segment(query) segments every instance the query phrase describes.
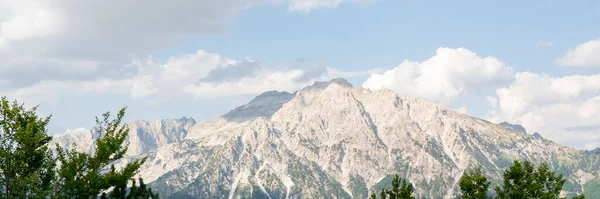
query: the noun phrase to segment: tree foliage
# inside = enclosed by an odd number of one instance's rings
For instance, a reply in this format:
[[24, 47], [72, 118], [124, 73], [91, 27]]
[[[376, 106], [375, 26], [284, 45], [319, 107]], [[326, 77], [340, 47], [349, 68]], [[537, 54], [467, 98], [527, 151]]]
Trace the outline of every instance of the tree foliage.
[[481, 167], [477, 167], [476, 169], [469, 170], [464, 172], [463, 176], [459, 179], [459, 186], [461, 193], [463, 199], [485, 199], [490, 198], [488, 195], [488, 190], [490, 183], [485, 175], [484, 176]]
[[19, 104], [15, 101], [11, 103], [3, 96], [0, 101], [0, 199], [25, 198], [43, 198], [50, 193], [53, 176], [54, 161], [47, 145], [51, 138], [47, 133], [46, 127], [49, 121], [50, 117], [40, 118], [36, 115], [37, 106], [27, 111], [22, 104]]
[[[412, 183], [407, 183], [406, 179], [402, 179], [396, 174], [393, 180], [392, 181], [392, 188], [388, 190], [389, 189], [382, 189], [380, 193], [380, 198], [385, 199], [412, 199], [416, 198], [412, 196], [414, 189]], [[369, 198], [373, 199], [377, 199], [376, 193], [372, 193], [371, 197]]]
[[[153, 193], [140, 178], [138, 187], [133, 179], [146, 158], [130, 161], [122, 169], [116, 170], [114, 164], [122, 161], [129, 145], [125, 143], [129, 130], [121, 122], [125, 113], [125, 108], [121, 109], [112, 121], [108, 112], [102, 115], [102, 119], [96, 118], [98, 133], [102, 134], [94, 141], [94, 149], [91, 154], [78, 152], [75, 145], [69, 151], [56, 145], [56, 156], [48, 145], [52, 138], [48, 135], [46, 127], [51, 117], [41, 118], [36, 114], [37, 107], [27, 110], [23, 104], [19, 104], [15, 101], [11, 103], [4, 96], [0, 100], [0, 199], [43, 198], [95, 198], [111, 189], [115, 189], [110, 198], [158, 198], [157, 194]], [[127, 188], [127, 183], [131, 180], [133, 185], [131, 188]]]
[[573, 199], [585, 199], [585, 195], [583, 194], [579, 195], [578, 195], [572, 198]]
[[[555, 199], [559, 198], [562, 188], [566, 181], [562, 174], [556, 175], [545, 163], [536, 168], [530, 161], [520, 162], [515, 159], [514, 164], [503, 173], [503, 181], [502, 186], [496, 186], [494, 190], [497, 194], [496, 199]], [[462, 194], [462, 198], [470, 198], [474, 199], [485, 198], [490, 198], [487, 193], [488, 188], [490, 184], [485, 176], [483, 175], [481, 167], [476, 168], [478, 169], [466, 171], [460, 179], [459, 186]], [[584, 194], [573, 197], [573, 199], [585, 199]]]
[[522, 163], [515, 159], [514, 165], [504, 172], [503, 187], [497, 186], [495, 189], [499, 199], [527, 199], [531, 198], [546, 199], [554, 199], [559, 198], [560, 193], [565, 182], [565, 180], [562, 174], [558, 175], [551, 171], [546, 164], [542, 164], [536, 169], [531, 162], [527, 161]]
[[159, 198], [158, 194], [154, 193], [151, 188], [147, 188], [145, 183], [144, 185], [143, 178], [139, 178], [138, 180], [140, 185], [138, 186], [137, 187], [136, 182], [133, 178], [131, 181], [133, 185], [129, 188], [127, 188], [127, 184], [122, 184], [116, 187], [115, 188], [110, 194], [103, 193], [101, 197], [101, 199], [109, 198], [130, 199], [149, 199], [147, 198], [157, 199]]
[[54, 191], [59, 198], [93, 198], [106, 191], [111, 188], [126, 185], [128, 181], [134, 177], [141, 165], [145, 162], [146, 158], [128, 163], [122, 170], [116, 170], [113, 163], [123, 158], [129, 145], [125, 143], [129, 130], [127, 127], [121, 124], [122, 119], [125, 113], [125, 107], [118, 112], [116, 119], [111, 120], [109, 112], [103, 114], [101, 120], [96, 117], [96, 122], [99, 127], [95, 129], [101, 134], [95, 141], [95, 148], [91, 154], [76, 151], [76, 145], [67, 151], [62, 149], [57, 145], [58, 160], [61, 165], [57, 172], [56, 186]]

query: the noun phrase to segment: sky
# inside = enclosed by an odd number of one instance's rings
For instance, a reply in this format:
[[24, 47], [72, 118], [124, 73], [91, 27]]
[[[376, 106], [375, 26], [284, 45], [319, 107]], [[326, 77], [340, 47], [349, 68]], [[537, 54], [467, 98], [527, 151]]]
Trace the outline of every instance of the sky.
[[192, 117], [198, 121], [212, 120], [265, 91], [275, 90], [292, 92], [315, 82], [343, 77], [358, 87], [373, 89], [389, 88], [404, 96], [423, 98], [461, 112], [497, 123], [504, 121], [522, 125], [531, 133], [536, 132], [561, 144], [581, 149], [600, 147], [600, 24], [600, 1], [590, 0], [573, 1], [553, 0], [512, 1], [348, 0], [181, 0], [177, 1], [139, 0], [0, 0], [0, 95], [32, 107], [39, 105], [38, 114], [53, 116], [48, 128], [51, 135], [94, 126], [95, 116], [127, 106], [127, 120], [142, 119], [147, 120]]

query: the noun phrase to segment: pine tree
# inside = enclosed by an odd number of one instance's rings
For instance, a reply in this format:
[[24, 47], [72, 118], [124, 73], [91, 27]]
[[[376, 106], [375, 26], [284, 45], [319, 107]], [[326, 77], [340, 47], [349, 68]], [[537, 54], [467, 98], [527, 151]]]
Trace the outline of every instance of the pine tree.
[[129, 145], [125, 143], [129, 130], [126, 126], [121, 124], [122, 119], [125, 113], [125, 108], [120, 110], [115, 119], [109, 120], [110, 116], [109, 112], [105, 113], [102, 120], [96, 118], [96, 122], [99, 128], [97, 129], [102, 135], [95, 140], [95, 149], [92, 154], [89, 154], [76, 151], [76, 145], [71, 150], [66, 151], [57, 146], [58, 159], [61, 165], [57, 171], [57, 176], [54, 193], [57, 198], [95, 198], [101, 193], [106, 191], [110, 188], [118, 188], [125, 185], [138, 171], [141, 165], [145, 162], [146, 158], [129, 162], [123, 169], [119, 170], [115, 169], [113, 162], [123, 159]]
[[151, 188], [148, 188], [144, 183], [142, 178], [139, 178], [138, 180], [140, 184], [140, 186], [139, 187], [135, 186], [135, 182], [136, 181], [132, 180], [133, 184], [133, 186], [128, 196], [128, 198], [137, 199], [139, 198], [144, 199], [152, 198], [153, 199], [159, 199], [159, 198], [158, 194], [154, 193]]
[[[392, 189], [388, 190], [386, 189], [382, 189], [380, 193], [380, 197], [383, 199], [413, 199], [416, 198], [412, 196], [413, 192], [414, 192], [414, 188], [411, 183], [407, 183], [406, 179], [402, 179], [396, 174], [393, 180], [392, 181]], [[377, 199], [376, 195], [373, 192], [371, 195], [371, 199]]]
[[465, 171], [463, 175], [459, 181], [459, 185], [463, 199], [484, 199], [491, 198], [488, 195], [488, 190], [490, 183], [484, 175], [483, 175], [481, 166], [476, 168], [476, 169]]
[[0, 199], [25, 198], [43, 198], [51, 192], [51, 182], [54, 175], [53, 170], [55, 165], [49, 149], [47, 145], [51, 138], [47, 133], [46, 127], [49, 121], [50, 117], [44, 118], [39, 118], [36, 114], [37, 106], [30, 110], [26, 110], [23, 105], [16, 102], [9, 103], [4, 96], [0, 100]]
[[140, 178], [138, 180], [140, 185], [138, 186], [137, 187], [136, 182], [133, 178], [132, 181], [131, 179], [132, 185], [131, 187], [127, 188], [126, 184], [123, 184], [118, 186], [110, 193], [108, 197], [107, 197], [105, 193], [101, 198], [105, 198], [126, 199], [159, 199], [159, 198], [158, 194], [154, 193], [151, 188], [147, 188], [146, 184], [144, 184], [143, 180], [144, 179]]

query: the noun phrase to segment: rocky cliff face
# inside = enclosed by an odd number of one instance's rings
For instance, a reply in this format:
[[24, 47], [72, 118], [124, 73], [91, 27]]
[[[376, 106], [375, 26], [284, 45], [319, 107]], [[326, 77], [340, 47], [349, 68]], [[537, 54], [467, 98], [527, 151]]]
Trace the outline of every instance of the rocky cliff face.
[[267, 92], [254, 100], [213, 121], [199, 123], [190, 128], [180, 124], [175, 128], [162, 128], [141, 122], [153, 130], [139, 130], [132, 135], [140, 137], [138, 132], [152, 132], [159, 129], [173, 129], [172, 133], [156, 133], [162, 136], [176, 136], [171, 139], [145, 139], [131, 138], [132, 141], [167, 140], [158, 144], [135, 144], [153, 146], [155, 150], [141, 147], [131, 154], [150, 157], [139, 175], [164, 197], [179, 198], [365, 198], [372, 191], [390, 183], [393, 173], [409, 179], [415, 185], [417, 198], [455, 198], [458, 188], [456, 183], [464, 170], [481, 164], [487, 175], [498, 182], [503, 170], [512, 164], [513, 159], [529, 160], [539, 163], [545, 162], [558, 172], [567, 174], [566, 194], [585, 192], [588, 197], [600, 197], [593, 192], [600, 188], [600, 156], [587, 152], [583, 152], [482, 120], [458, 113], [422, 99], [404, 98], [389, 90], [372, 90], [354, 87], [341, 78], [328, 82], [318, 82], [293, 94], [274, 92]]
[[242, 122], [252, 120], [261, 117], [269, 118], [277, 111], [281, 108], [281, 106], [291, 100], [295, 95], [287, 92], [270, 91], [262, 94], [258, 96], [251, 101], [247, 104], [240, 106], [224, 115], [220, 118], [233, 122]]
[[[160, 147], [165, 145], [182, 141], [188, 133], [189, 129], [197, 123], [191, 118], [184, 117], [176, 120], [159, 120], [147, 121], [137, 120], [126, 124], [130, 131], [127, 140], [129, 143], [129, 147], [127, 153], [128, 156], [137, 156], [155, 150]], [[73, 143], [77, 144], [77, 150], [85, 152], [91, 152], [93, 148], [93, 139], [97, 138], [100, 133], [95, 129], [78, 129], [73, 132], [60, 135], [54, 137], [49, 146], [55, 146], [56, 143], [63, 147], [70, 147]]]

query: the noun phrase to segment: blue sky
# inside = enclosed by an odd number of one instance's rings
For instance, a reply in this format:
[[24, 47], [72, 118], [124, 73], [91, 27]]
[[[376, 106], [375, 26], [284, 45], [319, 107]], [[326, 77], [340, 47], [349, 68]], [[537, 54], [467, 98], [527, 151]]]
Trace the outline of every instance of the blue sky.
[[600, 1], [446, 1], [382, 0], [217, 0], [182, 1], [177, 4], [158, 1], [88, 1], [84, 3], [61, 1], [0, 0], [0, 91], [9, 98], [31, 105], [39, 104], [41, 113], [53, 115], [51, 133], [62, 133], [70, 129], [93, 126], [94, 117], [106, 111], [114, 111], [123, 106], [129, 106], [128, 119], [176, 118], [190, 116], [200, 121], [212, 120], [266, 90], [293, 91], [318, 80], [344, 77], [355, 85], [373, 89], [388, 88], [406, 96], [426, 98], [456, 110], [495, 122], [506, 121], [522, 124], [532, 132], [537, 131], [544, 136], [566, 145], [588, 149], [600, 146], [600, 28]]

